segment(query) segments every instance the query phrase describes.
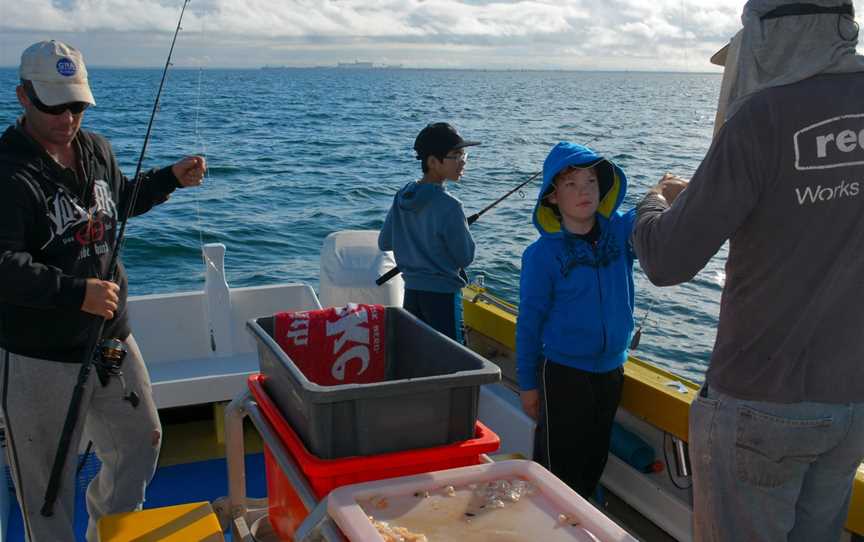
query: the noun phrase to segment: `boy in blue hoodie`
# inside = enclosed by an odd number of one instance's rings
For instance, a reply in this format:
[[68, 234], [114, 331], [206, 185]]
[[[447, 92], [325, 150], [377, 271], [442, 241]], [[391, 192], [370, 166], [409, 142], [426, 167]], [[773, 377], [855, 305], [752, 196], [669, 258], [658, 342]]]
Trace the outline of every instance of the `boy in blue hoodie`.
[[543, 164], [543, 182], [533, 214], [533, 222], [541, 236], [523, 252], [517, 336], [517, 372], [524, 412], [539, 422], [535, 438], [535, 460], [543, 464], [586, 499], [594, 493], [607, 459], [611, 431], [623, 384], [623, 368], [633, 330], [634, 286], [632, 275], [634, 254], [629, 244], [635, 213], [618, 211], [626, 192], [626, 176], [618, 166], [584, 146], [563, 142], [553, 148]]
[[416, 137], [414, 147], [417, 159], [421, 161], [423, 176], [420, 180], [408, 182], [396, 195], [380, 232], [378, 242], [380, 250], [393, 250], [396, 262], [403, 274], [406, 286], [404, 308], [440, 332], [459, 342], [463, 342], [461, 288], [466, 285], [463, 269], [473, 262], [475, 247], [461, 203], [446, 190], [445, 181], [457, 181], [462, 177], [467, 159], [466, 148], [480, 143], [463, 139], [452, 125], [445, 123], [434, 123], [426, 126]]

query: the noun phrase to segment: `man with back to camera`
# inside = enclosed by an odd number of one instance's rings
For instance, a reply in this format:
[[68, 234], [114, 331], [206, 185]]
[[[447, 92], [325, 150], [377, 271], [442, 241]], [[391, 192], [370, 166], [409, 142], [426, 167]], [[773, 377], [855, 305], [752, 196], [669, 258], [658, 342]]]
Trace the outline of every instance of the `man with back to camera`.
[[[87, 489], [88, 541], [96, 540], [95, 522], [104, 515], [137, 509], [143, 502], [145, 489], [155, 469], [161, 442], [161, 430], [147, 371], [130, 331], [126, 309], [127, 279], [119, 261], [115, 282], [108, 275], [114, 241], [135, 184], [123, 176], [109, 143], [100, 135], [80, 129], [85, 109], [95, 104], [80, 51], [59, 41], [40, 41], [22, 52], [17, 98], [25, 113], [0, 136], [0, 371], [0, 401], [6, 429], [7, 452], [28, 541], [74, 540], [73, 519], [77, 452], [83, 429], [93, 441], [102, 467]], [[40, 512], [63, 425], [80, 367], [102, 318], [106, 321], [100, 341], [127, 353], [122, 361], [122, 377], [100, 362], [86, 384], [78, 423], [74, 430], [53, 515], [45, 518]], [[137, 182], [142, 183], [132, 215], [142, 214], [163, 201], [178, 187], [200, 186], [206, 169], [204, 158], [193, 155], [165, 168], [144, 173]]]
[[743, 29], [720, 58], [726, 65], [720, 120], [726, 120], [689, 184], [666, 175], [638, 205], [633, 243], [643, 269], [654, 284], [669, 285], [689, 281], [729, 239], [729, 251], [716, 340], [705, 382], [690, 409], [690, 455], [693, 468], [694, 540], [837, 541], [847, 517], [853, 480], [864, 453], [864, 292], [862, 288], [864, 233], [864, 60], [854, 52], [858, 36], [852, 4], [836, 0], [749, 0], [743, 9]]

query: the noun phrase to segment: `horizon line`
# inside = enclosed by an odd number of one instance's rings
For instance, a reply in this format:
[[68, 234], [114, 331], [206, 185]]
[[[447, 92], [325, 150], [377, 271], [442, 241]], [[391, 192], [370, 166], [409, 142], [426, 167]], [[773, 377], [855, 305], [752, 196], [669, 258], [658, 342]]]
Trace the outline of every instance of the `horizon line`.
[[[329, 69], [352, 72], [361, 71], [381, 71], [385, 70], [400, 71], [474, 71], [497, 72], [579, 72], [602, 73], [663, 73], [705, 75], [722, 75], [722, 71], [703, 71], [664, 69], [651, 70], [647, 69], [614, 69], [592, 68], [510, 68], [498, 67], [490, 68], [468, 67], [424, 67], [383, 65], [366, 68], [342, 67], [335, 65], [294, 66], [280, 65], [247, 66], [243, 67], [233, 66], [178, 66], [172, 65], [172, 70], [250, 70], [298, 70]], [[129, 66], [105, 64], [95, 64], [87, 66], [89, 70], [93, 69], [142, 70], [162, 70], [165, 66]], [[18, 69], [19, 65], [0, 65], [0, 69]]]

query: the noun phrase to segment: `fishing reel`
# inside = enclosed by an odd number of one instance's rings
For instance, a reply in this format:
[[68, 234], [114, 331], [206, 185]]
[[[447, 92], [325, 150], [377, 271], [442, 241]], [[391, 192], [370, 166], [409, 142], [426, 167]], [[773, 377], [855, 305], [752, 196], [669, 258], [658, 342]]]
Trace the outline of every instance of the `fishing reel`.
[[103, 366], [108, 375], [114, 376], [122, 374], [120, 369], [125, 358], [128, 352], [126, 345], [120, 339], [112, 338], [103, 340], [98, 349], [97, 367]]
[[128, 354], [128, 350], [124, 342], [115, 338], [102, 340], [94, 355], [94, 363], [101, 385], [104, 387], [109, 384], [110, 377], [118, 377], [123, 391], [123, 399], [131, 403], [133, 408], [138, 406], [140, 399], [135, 391], [127, 392], [125, 380], [121, 369], [123, 362]]

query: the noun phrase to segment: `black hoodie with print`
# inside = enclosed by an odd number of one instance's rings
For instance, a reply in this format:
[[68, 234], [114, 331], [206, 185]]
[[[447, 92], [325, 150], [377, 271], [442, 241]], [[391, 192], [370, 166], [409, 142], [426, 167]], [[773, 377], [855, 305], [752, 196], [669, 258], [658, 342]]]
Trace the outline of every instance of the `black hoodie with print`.
[[[82, 362], [90, 337], [101, 319], [81, 310], [88, 278], [111, 279], [107, 275], [116, 233], [134, 186], [121, 172], [108, 141], [96, 134], [80, 130], [73, 143], [77, 146], [83, 178], [55, 162], [38, 143], [28, 136], [20, 123], [7, 129], [0, 139], [0, 347], [19, 355], [64, 362]], [[140, 177], [142, 183], [132, 216], [141, 214], [165, 200], [178, 185], [171, 168], [149, 171]], [[117, 270], [116, 281], [120, 287], [118, 308], [113, 319], [106, 323], [102, 336], [125, 339], [130, 333], [126, 309], [127, 279], [121, 263]]]

